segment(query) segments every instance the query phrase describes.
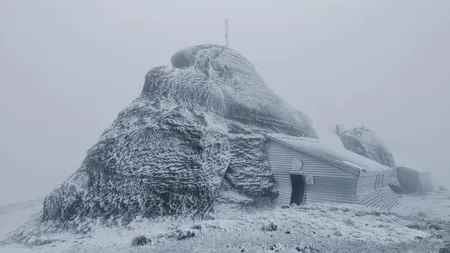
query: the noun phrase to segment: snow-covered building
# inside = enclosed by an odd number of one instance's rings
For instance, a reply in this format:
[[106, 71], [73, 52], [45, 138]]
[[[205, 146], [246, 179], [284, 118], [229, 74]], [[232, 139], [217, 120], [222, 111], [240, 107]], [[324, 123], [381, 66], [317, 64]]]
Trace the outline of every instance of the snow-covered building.
[[428, 192], [432, 192], [434, 189], [432, 180], [430, 172], [424, 172], [416, 170], [403, 166], [396, 167], [399, 182], [400, 182], [402, 189], [405, 193], [416, 194], [424, 194]]
[[283, 135], [268, 135], [267, 151], [272, 172], [275, 178], [279, 193], [277, 201], [278, 205], [284, 205], [320, 202], [332, 202], [356, 204], [379, 208], [390, 209], [398, 203], [400, 196], [394, 193], [388, 185], [389, 172], [393, 169], [344, 149], [331, 148], [323, 144], [318, 139], [294, 137]]

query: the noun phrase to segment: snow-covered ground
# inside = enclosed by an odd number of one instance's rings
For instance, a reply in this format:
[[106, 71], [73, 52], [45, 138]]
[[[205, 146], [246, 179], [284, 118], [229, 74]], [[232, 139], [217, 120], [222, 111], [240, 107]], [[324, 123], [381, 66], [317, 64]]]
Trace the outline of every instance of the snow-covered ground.
[[[45, 235], [30, 239], [30, 242], [40, 240], [41, 246], [28, 247], [10, 243], [0, 246], [0, 253], [37, 252], [55, 253], [64, 252], [114, 252], [118, 253], [145, 252], [308, 252], [305, 248], [311, 245], [310, 252], [436, 252], [450, 237], [450, 191], [442, 191], [423, 196], [406, 196], [402, 198], [400, 205], [389, 212], [351, 205], [342, 205], [328, 204], [297, 206], [284, 209], [248, 210], [244, 211], [225, 206], [218, 206], [215, 219], [202, 221], [165, 219], [157, 220], [138, 220], [126, 227], [97, 227], [94, 232], [86, 235], [64, 233]], [[31, 215], [38, 213], [42, 207], [42, 199], [14, 205], [0, 206], [0, 234], [1, 238], [27, 221]], [[152, 240], [151, 244], [140, 247], [131, 247], [131, 241], [142, 234]], [[188, 231], [195, 235], [189, 238], [179, 240], [181, 235], [187, 235]]]
[[450, 190], [446, 191], [440, 191], [426, 195], [418, 196], [404, 196], [401, 204], [394, 208], [392, 211], [403, 215], [414, 216], [421, 212], [425, 213], [429, 219], [435, 219], [450, 220]]

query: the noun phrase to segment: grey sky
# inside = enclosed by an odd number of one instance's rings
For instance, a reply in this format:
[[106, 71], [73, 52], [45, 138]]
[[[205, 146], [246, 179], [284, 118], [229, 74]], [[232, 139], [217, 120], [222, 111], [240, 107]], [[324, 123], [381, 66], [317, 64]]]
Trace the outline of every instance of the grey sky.
[[399, 0], [347, 1], [264, 1], [260, 0], [246, 1], [237, 0], [217, 1], [204, 0], [154, 1], [147, 0], [121, 1], [2, 0], [0, 7], [0, 203], [19, 201], [44, 196], [78, 168], [88, 148], [96, 142], [102, 132], [114, 119], [119, 111], [140, 93], [146, 72], [154, 66], [169, 64], [171, 54], [184, 47], [204, 43], [224, 43], [224, 18], [230, 18], [230, 46], [252, 61], [274, 90], [292, 105], [311, 116], [319, 133], [325, 135], [338, 122], [350, 127], [362, 124], [373, 129], [386, 141], [398, 162], [433, 172], [438, 183], [450, 182], [450, 121], [448, 111], [450, 107], [450, 0], [421, 1]]

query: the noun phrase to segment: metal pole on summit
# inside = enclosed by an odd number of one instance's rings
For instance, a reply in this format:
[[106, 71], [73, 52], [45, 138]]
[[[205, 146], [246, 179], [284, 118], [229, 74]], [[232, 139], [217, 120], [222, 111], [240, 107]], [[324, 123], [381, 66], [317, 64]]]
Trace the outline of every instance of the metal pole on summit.
[[225, 47], [229, 48], [228, 47], [228, 43], [229, 45], [228, 38], [229, 40], [228, 35], [228, 17], [225, 21]]

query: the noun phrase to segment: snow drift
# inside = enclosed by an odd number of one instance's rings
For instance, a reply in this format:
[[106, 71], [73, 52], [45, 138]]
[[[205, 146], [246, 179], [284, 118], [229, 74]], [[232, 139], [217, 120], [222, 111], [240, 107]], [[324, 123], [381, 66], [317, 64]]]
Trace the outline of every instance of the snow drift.
[[317, 137], [310, 120], [307, 116], [288, 105], [268, 88], [264, 80], [251, 63], [232, 49], [216, 45], [201, 45], [181, 50], [171, 57], [172, 67], [166, 66], [155, 67], [147, 73], [142, 93], [121, 112], [109, 128], [104, 131], [99, 140], [88, 152], [79, 169], [65, 182], [44, 199], [43, 221], [55, 220], [67, 224], [76, 224], [80, 219], [95, 218], [130, 220], [138, 216], [148, 217], [181, 214], [202, 215], [210, 209], [217, 196], [223, 179], [240, 194], [253, 199], [272, 198], [277, 194], [274, 188], [274, 181], [264, 149], [264, 133], [282, 133], [294, 136]]

